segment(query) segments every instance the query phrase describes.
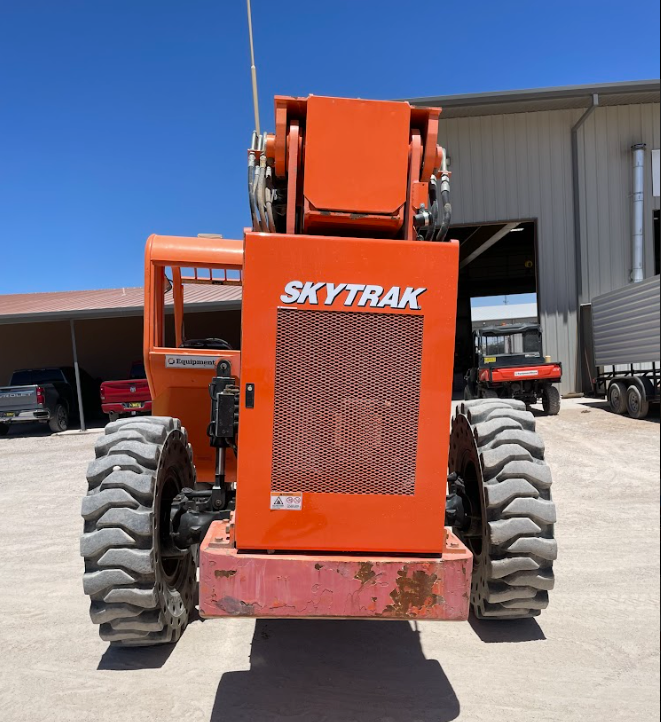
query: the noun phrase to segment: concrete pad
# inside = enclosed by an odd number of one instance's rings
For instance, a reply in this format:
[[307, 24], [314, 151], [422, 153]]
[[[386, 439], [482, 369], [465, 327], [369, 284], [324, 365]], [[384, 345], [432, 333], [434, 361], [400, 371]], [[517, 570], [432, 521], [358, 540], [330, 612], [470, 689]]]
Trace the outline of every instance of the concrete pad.
[[256, 622], [249, 619], [193, 620], [176, 647], [117, 650], [100, 640], [90, 620], [82, 585], [83, 562], [79, 556], [80, 514], [87, 465], [94, 457], [95, 433], [0, 437], [0, 716], [4, 722], [118, 722], [295, 722], [598, 722], [642, 722], [659, 718], [659, 417], [642, 422], [609, 413], [601, 402], [565, 399], [559, 417], [536, 416], [554, 478], [553, 491], [558, 510], [556, 579], [549, 606], [534, 620], [471, 623], [277, 620]]

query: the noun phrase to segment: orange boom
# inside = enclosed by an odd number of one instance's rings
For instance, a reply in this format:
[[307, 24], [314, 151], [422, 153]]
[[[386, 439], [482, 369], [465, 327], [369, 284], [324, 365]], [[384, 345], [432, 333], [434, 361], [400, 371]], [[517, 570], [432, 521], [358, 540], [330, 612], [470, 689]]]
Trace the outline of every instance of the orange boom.
[[[519, 618], [536, 615], [546, 605], [553, 578], [555, 509], [550, 496], [550, 476], [532, 417], [521, 402], [505, 400], [470, 401], [459, 406], [450, 428], [459, 244], [445, 239], [450, 221], [449, 180], [444, 149], [437, 144], [439, 109], [411, 107], [408, 103], [313, 97], [275, 98], [276, 134], [254, 135], [248, 154], [248, 187], [252, 224], [241, 240], [152, 236], [147, 243], [145, 287], [145, 360], [155, 416], [109, 423], [88, 473], [90, 492], [83, 502], [85, 585], [103, 639], [128, 646], [175, 641], [185, 626], [193, 606], [198, 558], [200, 611], [204, 616], [335, 617], [466, 620], [471, 602], [478, 617]], [[232, 348], [224, 327], [203, 338], [189, 337], [184, 322], [184, 293], [191, 284], [242, 285], [240, 348]], [[175, 316], [165, 316], [164, 295], [172, 287]]]

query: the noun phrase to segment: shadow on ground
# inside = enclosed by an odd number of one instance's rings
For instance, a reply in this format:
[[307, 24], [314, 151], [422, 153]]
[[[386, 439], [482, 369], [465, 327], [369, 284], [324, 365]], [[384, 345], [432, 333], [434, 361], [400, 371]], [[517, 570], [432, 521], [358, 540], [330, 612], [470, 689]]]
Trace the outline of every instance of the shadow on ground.
[[283, 722], [296, 719], [320, 722], [448, 722], [459, 717], [460, 705], [452, 687], [439, 663], [425, 658], [420, 645], [419, 635], [408, 622], [281, 620], [257, 620], [252, 645], [250, 671], [228, 672], [220, 680], [210, 722]]
[[[32, 438], [55, 436], [59, 436], [62, 434], [53, 434], [50, 429], [47, 423], [35, 422], [23, 422], [10, 425], [9, 429], [6, 435], [0, 438], [11, 438], [15, 437]], [[94, 419], [87, 422], [87, 432], [95, 431], [102, 435], [106, 422], [102, 420]], [[69, 429], [65, 434], [72, 434], [80, 430], [80, 426], [76, 423], [72, 423]]]
[[157, 669], [163, 667], [175, 648], [174, 643], [160, 646], [135, 648], [108, 646], [101, 658], [97, 667], [98, 670], [131, 671], [145, 669]]
[[[614, 415], [610, 408], [609, 403], [601, 399], [594, 398], [594, 399], [589, 398], [582, 401], [581, 405], [586, 408], [581, 413], [585, 413], [593, 411], [601, 411]], [[651, 405], [649, 415], [644, 419], [630, 419], [626, 414], [622, 416], [629, 419], [633, 423], [647, 422], [659, 424], [660, 422], [660, 410], [658, 405]]]
[[[130, 671], [144, 669], [153, 669], [162, 668], [176, 647], [175, 643], [161, 646], [147, 647], [130, 647], [126, 648], [109, 645], [100, 660], [97, 669], [101, 670]], [[200, 617], [198, 609], [194, 608], [189, 619], [189, 624], [198, 623], [204, 623], [204, 619]]]
[[543, 631], [534, 618], [508, 621], [504, 620], [480, 620], [471, 615], [469, 622], [473, 630], [482, 642], [491, 644], [520, 643], [547, 640]]
[[50, 436], [51, 432], [47, 424], [35, 422], [25, 422], [21, 423], [10, 424], [7, 432], [4, 438], [19, 437], [33, 437]]

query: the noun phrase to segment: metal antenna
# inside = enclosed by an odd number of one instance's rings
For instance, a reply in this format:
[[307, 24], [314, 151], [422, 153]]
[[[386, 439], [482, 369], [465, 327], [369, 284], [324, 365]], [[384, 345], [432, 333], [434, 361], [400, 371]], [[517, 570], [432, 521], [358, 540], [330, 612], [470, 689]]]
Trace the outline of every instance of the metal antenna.
[[252, 89], [255, 121], [255, 129], [257, 136], [261, 135], [258, 100], [257, 81], [255, 61], [254, 50], [252, 25], [251, 6], [250, 0], [247, 0], [247, 10], [249, 37], [250, 44], [251, 66]]

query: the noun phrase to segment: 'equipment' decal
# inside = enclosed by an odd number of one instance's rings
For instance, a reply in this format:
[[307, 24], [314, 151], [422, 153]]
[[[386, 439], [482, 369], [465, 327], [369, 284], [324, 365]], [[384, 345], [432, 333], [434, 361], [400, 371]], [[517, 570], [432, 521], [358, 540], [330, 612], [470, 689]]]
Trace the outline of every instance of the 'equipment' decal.
[[192, 368], [215, 369], [220, 357], [214, 357], [198, 355], [166, 355], [165, 360], [165, 364], [166, 368]]

